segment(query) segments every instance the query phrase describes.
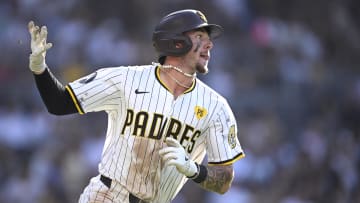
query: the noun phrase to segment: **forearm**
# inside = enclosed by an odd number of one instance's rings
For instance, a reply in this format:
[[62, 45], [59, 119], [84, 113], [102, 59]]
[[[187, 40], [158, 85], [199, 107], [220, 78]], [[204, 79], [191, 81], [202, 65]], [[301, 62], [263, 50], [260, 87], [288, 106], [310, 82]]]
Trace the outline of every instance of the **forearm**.
[[198, 184], [203, 188], [207, 190], [223, 194], [228, 191], [230, 187], [234, 177], [233, 165], [228, 165], [226, 166], [207, 166], [207, 175], [204, 181]]
[[180, 173], [184, 174], [187, 178], [191, 179], [205, 189], [211, 191], [223, 194], [228, 191], [230, 187], [234, 176], [233, 165], [211, 165], [206, 166], [199, 164], [188, 158], [188, 157], [184, 149], [176, 139], [170, 138], [166, 138], [165, 140], [167, 147], [165, 147], [158, 152], [164, 162], [164, 165], [168, 166], [170, 165], [174, 165]]

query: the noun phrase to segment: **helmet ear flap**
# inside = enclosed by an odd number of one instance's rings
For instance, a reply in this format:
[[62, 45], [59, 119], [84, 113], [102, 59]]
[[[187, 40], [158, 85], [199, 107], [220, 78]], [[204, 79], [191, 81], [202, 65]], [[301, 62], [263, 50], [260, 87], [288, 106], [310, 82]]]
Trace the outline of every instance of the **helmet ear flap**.
[[189, 37], [182, 34], [177, 34], [166, 32], [155, 32], [153, 36], [153, 43], [155, 48], [161, 57], [162, 56], [180, 56], [186, 54], [192, 47], [192, 42], [190, 38]]

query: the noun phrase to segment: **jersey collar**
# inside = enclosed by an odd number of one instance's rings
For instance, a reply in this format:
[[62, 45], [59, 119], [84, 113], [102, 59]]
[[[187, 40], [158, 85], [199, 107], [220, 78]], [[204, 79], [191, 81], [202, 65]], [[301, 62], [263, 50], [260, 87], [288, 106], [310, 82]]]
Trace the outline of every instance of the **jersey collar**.
[[[156, 78], [163, 87], [170, 92], [171, 92], [170, 90], [160, 78], [160, 65], [159, 65], [157, 66], [156, 66], [155, 70], [155, 74]], [[195, 79], [190, 88], [186, 90], [183, 94], [189, 93], [190, 92], [195, 88], [196, 84], [196, 81], [198, 80]]]

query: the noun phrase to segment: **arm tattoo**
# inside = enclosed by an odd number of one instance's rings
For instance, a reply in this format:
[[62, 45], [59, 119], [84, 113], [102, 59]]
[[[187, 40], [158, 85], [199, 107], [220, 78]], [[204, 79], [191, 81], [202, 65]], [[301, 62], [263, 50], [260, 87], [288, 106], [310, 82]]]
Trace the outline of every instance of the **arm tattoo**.
[[222, 165], [220, 166], [207, 166], [208, 172], [206, 179], [202, 182], [200, 184], [203, 188], [208, 190], [222, 194], [226, 192], [230, 187], [234, 177], [233, 165], [228, 165], [224, 166]]

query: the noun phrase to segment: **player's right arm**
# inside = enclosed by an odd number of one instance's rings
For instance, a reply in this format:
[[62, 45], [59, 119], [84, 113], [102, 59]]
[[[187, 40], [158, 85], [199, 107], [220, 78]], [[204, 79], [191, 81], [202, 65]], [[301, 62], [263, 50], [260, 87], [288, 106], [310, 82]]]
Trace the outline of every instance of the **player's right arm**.
[[56, 115], [63, 115], [70, 114], [78, 112], [77, 108], [72, 99], [70, 93], [66, 89], [56, 78], [47, 67], [45, 60], [46, 51], [52, 47], [52, 43], [47, 43], [47, 30], [46, 26], [39, 27], [35, 25], [33, 21], [30, 21], [28, 25], [28, 29], [31, 36], [31, 52], [29, 59], [29, 68], [34, 74], [35, 79], [37, 87], [40, 93], [41, 97], [49, 112]]

